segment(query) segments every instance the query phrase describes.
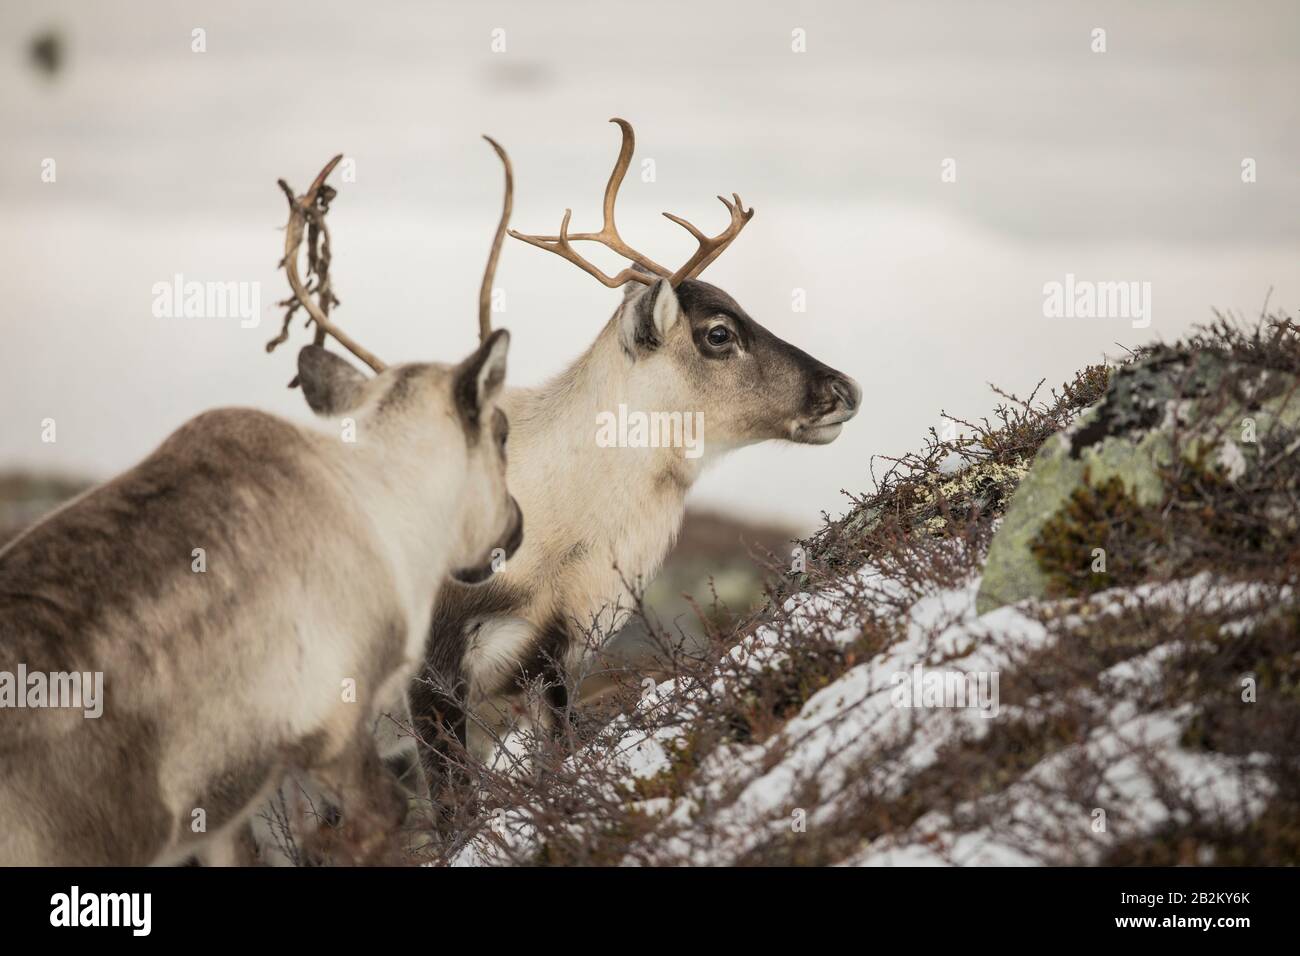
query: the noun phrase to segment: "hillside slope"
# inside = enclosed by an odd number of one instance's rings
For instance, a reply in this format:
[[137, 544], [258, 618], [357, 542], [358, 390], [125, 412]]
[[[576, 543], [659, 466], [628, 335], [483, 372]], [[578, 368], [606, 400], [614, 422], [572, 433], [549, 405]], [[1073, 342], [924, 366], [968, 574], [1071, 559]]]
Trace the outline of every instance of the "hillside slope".
[[1273, 316], [1250, 329], [1224, 320], [1184, 341], [1143, 351], [1112, 367], [1091, 366], [1045, 398], [1006, 396], [993, 421], [959, 422], [951, 437], [932, 433], [923, 451], [893, 463], [876, 488], [803, 544], [791, 566], [775, 567], [768, 606], [735, 631], [713, 634], [710, 653], [678, 661], [675, 679], [657, 684], [629, 678], [621, 696], [600, 714], [575, 713], [559, 741], [508, 741], [497, 767], [465, 770], [478, 785], [445, 834], [421, 843], [429, 862], [460, 864], [952, 864], [1300, 863], [1300, 533], [1300, 335], [1289, 319]]

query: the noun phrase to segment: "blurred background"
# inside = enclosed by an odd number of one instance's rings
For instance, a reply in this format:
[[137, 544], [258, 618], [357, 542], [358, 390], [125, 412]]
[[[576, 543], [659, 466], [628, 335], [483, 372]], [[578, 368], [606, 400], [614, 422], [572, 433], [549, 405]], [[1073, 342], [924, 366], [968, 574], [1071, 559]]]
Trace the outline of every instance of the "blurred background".
[[[510, 150], [517, 174], [515, 227], [553, 233], [567, 205], [579, 230], [597, 227], [602, 188], [619, 144], [611, 115], [634, 122], [639, 150], [619, 203], [622, 234], [661, 261], [684, 261], [694, 242], [658, 213], [670, 209], [713, 233], [726, 222], [714, 195], [736, 191], [758, 210], [754, 222], [706, 275], [776, 333], [858, 379], [866, 392], [863, 412], [831, 447], [759, 446], [735, 453], [703, 478], [690, 503], [709, 517], [709, 541], [788, 538], [847, 508], [840, 491], [866, 489], [870, 456], [913, 450], [943, 410], [977, 418], [995, 404], [989, 382], [1022, 394], [1130, 345], [1176, 336], [1218, 308], [1255, 316], [1265, 301], [1295, 313], [1300, 297], [1300, 9], [1293, 1], [1231, 3], [701, 2], [290, 2], [137, 0], [115, 4], [49, 1], [0, 7], [0, 486], [22, 499], [0, 523], [21, 523], [81, 481], [101, 479], [136, 462], [182, 421], [205, 408], [240, 403], [305, 418], [301, 396], [286, 389], [298, 343], [267, 356], [286, 286], [277, 269], [285, 207], [277, 177], [302, 190], [328, 157], [340, 150], [356, 163], [331, 212], [340, 323], [386, 360], [457, 359], [474, 347], [477, 286], [501, 200], [501, 171], [480, 133], [491, 133]], [[539, 384], [580, 354], [620, 298], [558, 258], [508, 239], [497, 281], [506, 305], [495, 321], [512, 329], [511, 379]], [[1152, 283], [1152, 325], [1140, 330], [1124, 319], [1044, 319], [1043, 284], [1066, 277]], [[180, 273], [188, 280], [260, 283], [261, 324], [245, 329], [237, 318], [155, 318], [152, 287]], [[42, 420], [57, 421], [57, 442], [42, 442]], [[637, 175], [643, 158], [654, 159], [654, 182]], [[1254, 159], [1255, 183], [1241, 181], [1244, 159]]]

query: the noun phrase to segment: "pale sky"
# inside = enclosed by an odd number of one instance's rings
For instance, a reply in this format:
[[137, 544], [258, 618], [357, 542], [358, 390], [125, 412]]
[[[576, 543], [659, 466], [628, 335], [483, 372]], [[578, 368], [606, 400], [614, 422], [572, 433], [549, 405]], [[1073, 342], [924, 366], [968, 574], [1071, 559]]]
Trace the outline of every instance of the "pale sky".
[[[1006, 4], [738, 3], [158, 3], [45, 2], [0, 8], [0, 422], [0, 466], [109, 475], [138, 461], [185, 419], [209, 407], [244, 403], [305, 420], [301, 396], [286, 390], [296, 347], [265, 355], [286, 287], [276, 270], [285, 211], [278, 176], [301, 189], [330, 155], [342, 151], [357, 162], [331, 213], [340, 322], [387, 360], [456, 360], [472, 349], [479, 275], [500, 202], [500, 167], [478, 135], [490, 132], [510, 150], [517, 171], [515, 226], [550, 233], [568, 205], [578, 229], [598, 226], [600, 193], [619, 142], [610, 115], [636, 124], [639, 160], [654, 159], [654, 182], [629, 175], [619, 212], [624, 235], [662, 261], [687, 258], [692, 241], [658, 214], [669, 209], [714, 232], [726, 221], [714, 195], [738, 191], [758, 214], [707, 275], [767, 327], [862, 383], [865, 408], [831, 447], [764, 445], [733, 454], [697, 485], [692, 503], [812, 528], [820, 510], [844, 511], [839, 489], [865, 490], [870, 456], [916, 449], [942, 408], [976, 418], [995, 404], [988, 382], [1019, 392], [1151, 338], [1172, 339], [1219, 308], [1256, 315], [1271, 287], [1273, 306], [1300, 312], [1300, 11], [1294, 3]], [[495, 321], [512, 329], [511, 379], [540, 383], [581, 353], [620, 297], [554, 257], [510, 240], [497, 277], [507, 305]], [[203, 281], [260, 283], [261, 326], [241, 329], [238, 319], [159, 319], [152, 314], [152, 288], [177, 274]], [[1152, 321], [1044, 318], [1043, 285], [1066, 278], [1151, 283]], [[52, 80], [30, 68], [25, 45], [50, 26], [64, 32], [68, 65]], [[58, 421], [58, 442], [41, 442], [43, 419]], [[793, 290], [805, 290], [807, 312], [792, 311]], [[1106, 52], [1092, 52], [1094, 29], [1105, 29]], [[191, 51], [194, 29], [205, 30], [206, 52]], [[56, 182], [42, 182], [43, 160], [55, 160]], [[1241, 181], [1245, 159], [1254, 160], [1255, 182]]]

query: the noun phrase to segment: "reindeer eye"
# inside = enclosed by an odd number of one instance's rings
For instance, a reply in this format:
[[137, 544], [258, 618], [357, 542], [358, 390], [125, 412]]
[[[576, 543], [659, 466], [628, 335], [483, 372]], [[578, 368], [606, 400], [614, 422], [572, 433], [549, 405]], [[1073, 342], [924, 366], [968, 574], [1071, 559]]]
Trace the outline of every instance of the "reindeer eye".
[[710, 329], [705, 337], [711, 346], [720, 347], [728, 343], [732, 338], [730, 330], [725, 325], [717, 325]]

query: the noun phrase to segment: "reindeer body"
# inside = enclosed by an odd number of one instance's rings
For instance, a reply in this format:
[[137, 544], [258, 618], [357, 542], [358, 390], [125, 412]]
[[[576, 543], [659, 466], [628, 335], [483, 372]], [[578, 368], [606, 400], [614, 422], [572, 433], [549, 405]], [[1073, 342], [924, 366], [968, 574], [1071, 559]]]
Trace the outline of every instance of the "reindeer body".
[[[430, 666], [446, 682], [463, 685], [464, 698], [477, 717], [458, 730], [480, 759], [488, 759], [498, 734], [512, 721], [530, 724], [542, 715], [519, 706], [521, 689], [535, 678], [545, 677], [553, 705], [563, 703], [565, 672], [575, 673], [588, 647], [587, 634], [610, 635], [623, 625], [631, 606], [628, 584], [653, 576], [681, 528], [686, 494], [708, 458], [685, 459], [678, 448], [596, 448], [594, 438], [598, 413], [623, 403], [640, 408], [655, 398], [638, 394], [632, 377], [604, 373], [626, 361], [612, 322], [585, 355], [558, 379], [536, 389], [507, 389], [502, 403], [511, 421], [509, 481], [530, 524], [527, 544], [480, 589], [449, 584], [437, 604], [429, 648]], [[434, 740], [439, 729], [427, 723], [433, 709], [449, 706], [424, 687], [413, 692], [417, 728], [424, 717], [423, 739]]]
[[[508, 479], [529, 520], [529, 538], [518, 554], [481, 589], [445, 588], [436, 604], [428, 651], [429, 680], [412, 689], [412, 709], [418, 736], [428, 742], [459, 737], [480, 760], [487, 760], [508, 730], [548, 724], [554, 711], [566, 704], [587, 651], [624, 624], [633, 603], [628, 589], [654, 575], [680, 529], [687, 493], [706, 465], [736, 447], [774, 438], [817, 443], [832, 440], [858, 408], [858, 385], [758, 326], [723, 290], [693, 279], [674, 289], [662, 279], [653, 286], [634, 285], [589, 350], [572, 367], [542, 388], [509, 390], [503, 400], [512, 422]], [[703, 454], [691, 458], [682, 447], [600, 447], [596, 440], [598, 416], [622, 404], [640, 410], [704, 411]], [[529, 706], [524, 689], [541, 677], [550, 707]], [[437, 747], [426, 753], [426, 771], [437, 787], [445, 770]], [[707, 341], [724, 324], [732, 338], [719, 347]]]
[[481, 427], [467, 425], [465, 402], [478, 419], [504, 371], [503, 338], [460, 367], [399, 366], [368, 381], [322, 348], [304, 348], [299, 367], [308, 401], [322, 414], [355, 416], [356, 443], [342, 442], [337, 420], [318, 430], [250, 410], [209, 411], [184, 425], [138, 466], [62, 508], [0, 551], [0, 665], [23, 663], [29, 672], [102, 672], [105, 701], [99, 718], [61, 709], [0, 709], [0, 865], [172, 863], [197, 853], [226, 861], [240, 826], [287, 771], [311, 771], [338, 794], [346, 820], [363, 829], [398, 824], [406, 804], [375, 752], [374, 727], [380, 703], [401, 696], [420, 661], [434, 597], [447, 572], [486, 563], [490, 548], [518, 538], [519, 515], [504, 489], [504, 463]]

